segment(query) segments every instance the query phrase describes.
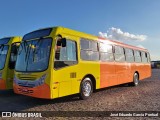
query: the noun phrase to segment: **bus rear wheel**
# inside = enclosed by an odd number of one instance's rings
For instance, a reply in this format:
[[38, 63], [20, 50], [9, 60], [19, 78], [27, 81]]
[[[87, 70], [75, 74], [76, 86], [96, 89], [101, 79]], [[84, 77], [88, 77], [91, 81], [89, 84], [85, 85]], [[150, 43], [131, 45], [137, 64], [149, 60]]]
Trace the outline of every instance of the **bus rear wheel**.
[[93, 92], [93, 85], [91, 79], [87, 77], [88, 78], [83, 79], [82, 83], [81, 81], [80, 90], [80, 99], [83, 99], [84, 100], [89, 98]]
[[138, 73], [134, 73], [133, 80], [132, 86], [133, 85], [134, 86], [138, 86], [139, 82], [139, 77]]

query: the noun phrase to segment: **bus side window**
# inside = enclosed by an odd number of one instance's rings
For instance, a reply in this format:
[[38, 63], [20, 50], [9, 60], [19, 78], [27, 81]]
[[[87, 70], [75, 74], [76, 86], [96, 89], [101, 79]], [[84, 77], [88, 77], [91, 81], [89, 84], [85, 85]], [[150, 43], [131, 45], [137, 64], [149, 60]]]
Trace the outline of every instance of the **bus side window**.
[[72, 65], [77, 64], [77, 49], [76, 42], [71, 40], [66, 40], [66, 44], [65, 42], [66, 45], [62, 44], [61, 45], [60, 47], [59, 44], [57, 44], [55, 50], [56, 48], [55, 52], [55, 56], [54, 67], [55, 69], [62, 68], [67, 66], [71, 66]]
[[80, 55], [82, 60], [91, 61], [99, 61], [99, 56], [98, 47], [98, 43], [96, 41], [83, 38], [80, 40], [80, 49], [81, 47]]
[[113, 46], [108, 44], [103, 43], [99, 43], [100, 59], [102, 61], [109, 61], [107, 62], [111, 61], [109, 62], [114, 61], [113, 48]]
[[147, 53], [147, 58], [149, 64], [150, 61], [150, 57], [149, 53]]
[[124, 62], [125, 60], [124, 48], [120, 46], [115, 46], [115, 55], [114, 53], [115, 57], [115, 61], [120, 62]]
[[136, 50], [134, 50], [134, 52], [135, 62], [140, 63], [142, 61], [141, 58], [141, 52]]
[[134, 59], [133, 50], [128, 48], [125, 48], [125, 54], [127, 63], [128, 62], [134, 62]]
[[141, 52], [142, 60], [143, 63], [147, 63], [148, 59], [147, 61], [147, 54], [145, 52]]
[[15, 65], [17, 57], [19, 45], [21, 43], [13, 43], [11, 46], [11, 51], [10, 56], [9, 67], [10, 69], [14, 69], [15, 67]]

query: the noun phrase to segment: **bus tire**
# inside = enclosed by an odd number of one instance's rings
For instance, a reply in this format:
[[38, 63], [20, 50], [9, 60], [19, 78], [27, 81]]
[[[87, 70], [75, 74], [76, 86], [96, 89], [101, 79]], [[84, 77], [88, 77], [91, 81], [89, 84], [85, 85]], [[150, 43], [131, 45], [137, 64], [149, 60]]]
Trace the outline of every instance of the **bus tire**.
[[80, 99], [85, 100], [89, 98], [93, 92], [93, 85], [91, 79], [88, 77], [87, 77], [83, 79], [80, 86]]
[[132, 85], [134, 86], [138, 86], [139, 82], [139, 77], [138, 73], [134, 73], [133, 77], [133, 81]]

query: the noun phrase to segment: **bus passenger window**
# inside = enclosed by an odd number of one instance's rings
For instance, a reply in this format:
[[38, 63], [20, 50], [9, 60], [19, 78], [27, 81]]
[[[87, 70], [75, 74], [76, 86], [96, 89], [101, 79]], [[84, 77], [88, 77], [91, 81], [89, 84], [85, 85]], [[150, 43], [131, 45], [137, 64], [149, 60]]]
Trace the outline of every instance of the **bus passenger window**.
[[134, 52], [135, 62], [140, 63], [141, 61], [141, 52], [136, 50], [134, 50]]
[[147, 53], [143, 52], [141, 52], [142, 54], [142, 61], [143, 63], [147, 63], [148, 62], [147, 57]]
[[102, 61], [111, 61], [109, 62], [114, 61], [113, 50], [113, 46], [108, 44], [103, 43], [99, 43], [100, 59]]
[[93, 61], [99, 61], [99, 56], [98, 47], [98, 43], [95, 41], [82, 38], [80, 42], [81, 51], [80, 54], [81, 52], [80, 56], [81, 54], [81, 58], [82, 60]]
[[150, 61], [150, 57], [149, 53], [147, 53], [147, 58], [149, 64]]
[[125, 51], [126, 61], [132, 63], [130, 62], [134, 62], [134, 59], [133, 50], [128, 48], [125, 48]]
[[115, 61], [120, 62], [124, 62], [125, 61], [124, 48], [119, 46], [115, 46]]

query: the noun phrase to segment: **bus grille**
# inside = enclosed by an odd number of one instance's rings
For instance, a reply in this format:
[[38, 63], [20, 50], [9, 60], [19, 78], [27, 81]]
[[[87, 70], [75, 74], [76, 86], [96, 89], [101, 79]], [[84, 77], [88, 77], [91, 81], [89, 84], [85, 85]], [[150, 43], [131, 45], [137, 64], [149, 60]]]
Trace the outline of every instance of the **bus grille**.
[[18, 77], [22, 80], [36, 80], [36, 77]]
[[18, 85], [24, 87], [28, 87], [32, 88], [35, 87], [35, 84], [28, 83], [28, 84], [21, 82], [19, 82]]
[[31, 77], [22, 77], [24, 78], [20, 77], [18, 79], [15, 75], [14, 77], [14, 83], [20, 86], [25, 87], [30, 87], [31, 88], [42, 85], [42, 83], [43, 85], [46, 78], [46, 74], [45, 74], [43, 75], [39, 78], [35, 79], [37, 78], [33, 77], [35, 78]]
[[29, 74], [25, 75], [21, 74], [18, 74], [17, 77], [22, 80], [36, 80], [37, 78], [37, 76]]

